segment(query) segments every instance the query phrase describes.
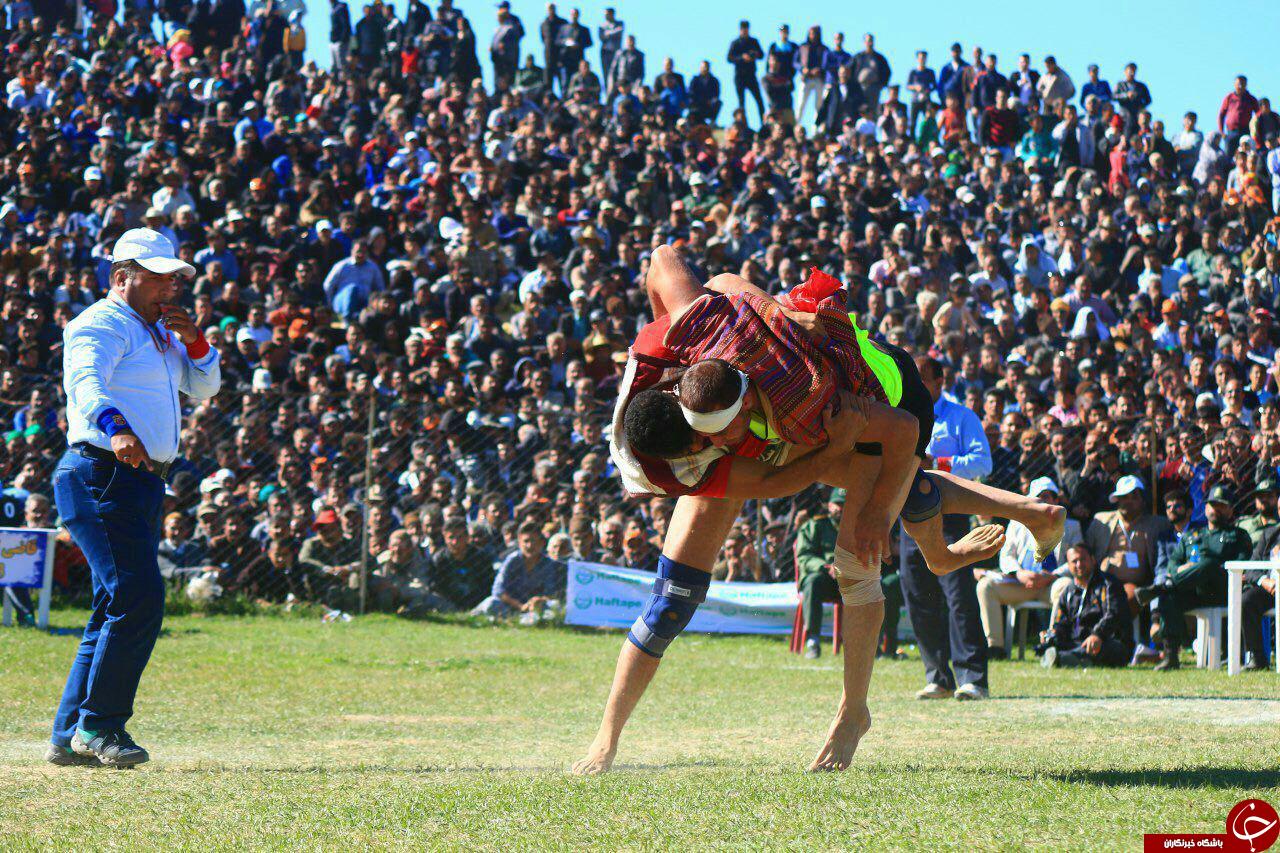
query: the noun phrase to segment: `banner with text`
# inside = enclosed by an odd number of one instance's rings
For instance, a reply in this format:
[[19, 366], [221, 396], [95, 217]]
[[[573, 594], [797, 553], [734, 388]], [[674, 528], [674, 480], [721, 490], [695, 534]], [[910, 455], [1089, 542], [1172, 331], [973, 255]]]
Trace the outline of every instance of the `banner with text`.
[[40, 588], [43, 584], [43, 576], [50, 533], [44, 530], [0, 529], [0, 587]]
[[[706, 600], [698, 609], [687, 630], [704, 633], [789, 634], [792, 628], [799, 595], [793, 583], [729, 583], [712, 581]], [[580, 626], [629, 628], [643, 609], [649, 598], [655, 577], [652, 573], [570, 560], [568, 564], [568, 579], [566, 601], [566, 623]]]

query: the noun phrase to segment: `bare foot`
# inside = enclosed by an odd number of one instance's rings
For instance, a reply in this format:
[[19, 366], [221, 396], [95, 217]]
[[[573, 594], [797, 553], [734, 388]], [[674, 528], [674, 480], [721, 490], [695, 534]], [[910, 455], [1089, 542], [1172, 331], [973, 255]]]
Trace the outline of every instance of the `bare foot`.
[[958, 541], [947, 546], [947, 557], [936, 564], [930, 563], [929, 568], [935, 575], [942, 576], [988, 558], [999, 552], [1005, 541], [1004, 529], [999, 525], [992, 524], [982, 526], [971, 531]]
[[826, 742], [809, 767], [809, 772], [819, 772], [842, 771], [848, 768], [859, 743], [871, 726], [871, 718], [868, 710], [864, 705], [860, 712], [844, 714], [838, 713], [832, 724]]
[[1060, 542], [1065, 532], [1066, 510], [1061, 506], [1042, 504], [1038, 509], [1037, 517], [1026, 524], [1036, 541], [1036, 549], [1034, 558], [1038, 563], [1044, 561]]
[[610, 771], [616, 754], [616, 747], [611, 749], [603, 747], [593, 743], [586, 756], [575, 763], [570, 770], [572, 774], [580, 776], [590, 776], [601, 775]]

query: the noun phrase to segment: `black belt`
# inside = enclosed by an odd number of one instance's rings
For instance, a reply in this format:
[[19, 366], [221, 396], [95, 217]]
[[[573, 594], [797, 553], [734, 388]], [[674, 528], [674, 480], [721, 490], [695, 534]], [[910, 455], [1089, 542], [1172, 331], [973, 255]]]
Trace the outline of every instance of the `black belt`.
[[[72, 446], [83, 455], [97, 460], [114, 464], [121, 464], [114, 453], [85, 442], [77, 442]], [[159, 462], [152, 459], [150, 472], [158, 476], [162, 479], [166, 479], [173, 462]]]

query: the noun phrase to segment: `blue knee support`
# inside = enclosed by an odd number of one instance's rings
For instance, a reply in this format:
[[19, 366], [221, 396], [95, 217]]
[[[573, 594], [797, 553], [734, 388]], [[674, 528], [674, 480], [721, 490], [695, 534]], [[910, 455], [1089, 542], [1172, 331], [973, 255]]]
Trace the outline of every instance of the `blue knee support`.
[[706, 598], [711, 578], [711, 574], [677, 562], [663, 555], [658, 558], [657, 579], [654, 584], [651, 596], [642, 615], [638, 617], [627, 634], [628, 638], [641, 652], [660, 659], [672, 641], [687, 627], [698, 607]]
[[942, 499], [941, 492], [933, 478], [923, 470], [917, 470], [901, 513], [901, 518], [908, 523], [918, 523], [926, 521], [938, 515], [941, 511]]

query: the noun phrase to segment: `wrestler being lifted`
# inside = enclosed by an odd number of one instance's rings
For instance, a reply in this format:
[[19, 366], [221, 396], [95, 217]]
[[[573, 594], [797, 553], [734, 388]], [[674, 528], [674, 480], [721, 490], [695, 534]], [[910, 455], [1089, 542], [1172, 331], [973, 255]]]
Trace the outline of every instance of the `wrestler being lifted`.
[[853, 450], [842, 455], [827, 444], [816, 479], [848, 490], [834, 561], [844, 606], [844, 690], [828, 739], [810, 769], [845, 770], [870, 721], [866, 698], [883, 610], [878, 564], [889, 548], [889, 530], [899, 513], [932, 570], [942, 575], [995, 553], [1004, 540], [998, 526], [983, 527], [949, 546], [942, 537], [941, 513], [979, 514], [1020, 520], [1036, 535], [1040, 553], [1049, 553], [1060, 537], [1065, 518], [1062, 509], [936, 471], [919, 470], [932, 427], [932, 398], [914, 361], [903, 351], [870, 341], [838, 306], [834, 280], [810, 282], [783, 305], [736, 276], [718, 276], [704, 289], [674, 251], [661, 246], [653, 255], [646, 282], [655, 317], [632, 348], [614, 416], [611, 452], [629, 493], [678, 496], [650, 602], [629, 633], [621, 654], [601, 727], [588, 755], [574, 766], [575, 773], [599, 773], [611, 767], [623, 726], [649, 683], [667, 646], [685, 628], [709, 587], [711, 566], [745, 497], [767, 497], [749, 493], [751, 477], [735, 476], [735, 468], [770, 464], [788, 471], [826, 443], [823, 415], [841, 390], [862, 396], [858, 419], [866, 417]]

